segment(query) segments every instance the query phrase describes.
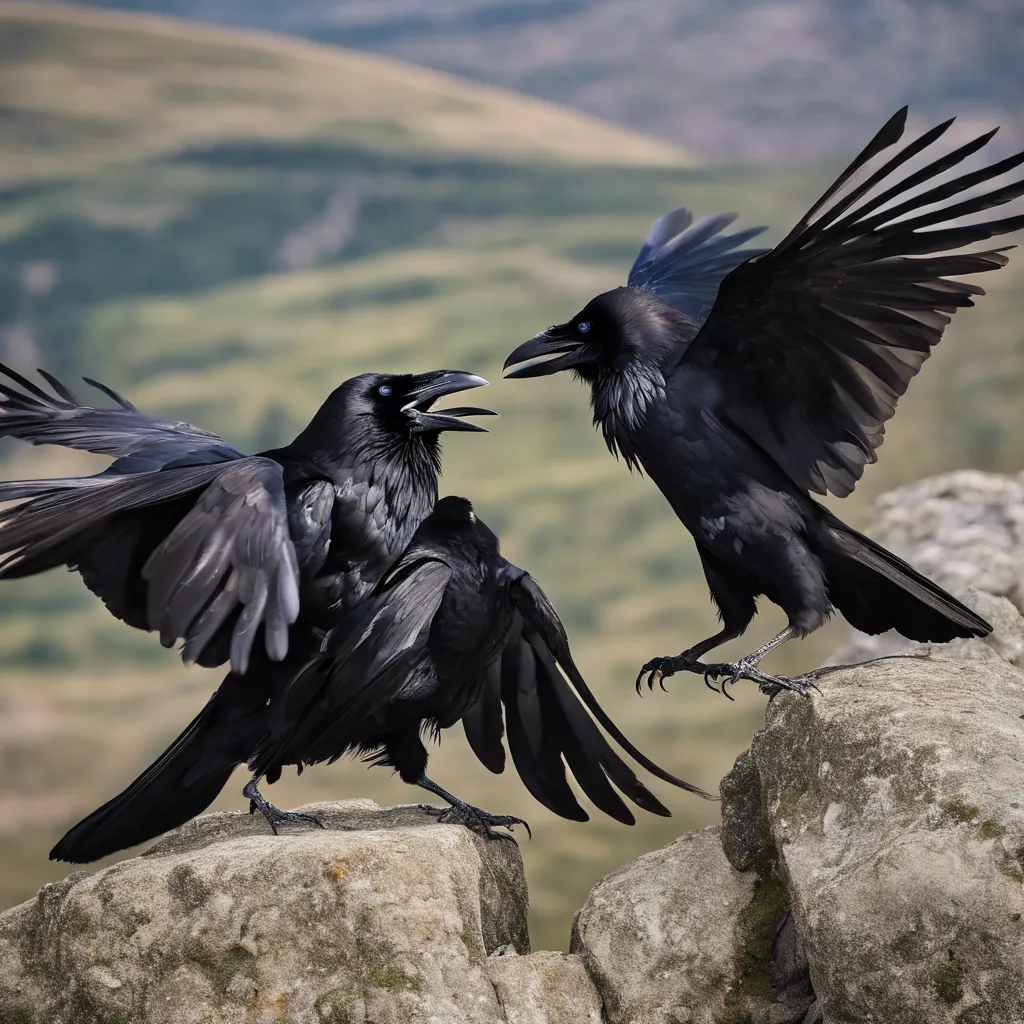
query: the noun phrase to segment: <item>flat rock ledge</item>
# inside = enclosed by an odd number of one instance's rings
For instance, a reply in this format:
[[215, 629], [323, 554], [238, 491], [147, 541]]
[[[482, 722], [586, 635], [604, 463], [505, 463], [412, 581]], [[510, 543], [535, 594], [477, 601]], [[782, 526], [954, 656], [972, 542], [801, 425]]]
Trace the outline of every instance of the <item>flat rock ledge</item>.
[[94, 873], [77, 872], [0, 917], [0, 1024], [407, 1024], [411, 1021], [495, 1024], [600, 1024], [600, 1000], [578, 958], [556, 953], [529, 954], [526, 887], [518, 849], [510, 842], [481, 840], [461, 826], [438, 825], [432, 815], [414, 807], [385, 808], [359, 800], [302, 807], [325, 818], [325, 831], [293, 831], [275, 838], [247, 814], [221, 813], [205, 816], [170, 834], [143, 855]]

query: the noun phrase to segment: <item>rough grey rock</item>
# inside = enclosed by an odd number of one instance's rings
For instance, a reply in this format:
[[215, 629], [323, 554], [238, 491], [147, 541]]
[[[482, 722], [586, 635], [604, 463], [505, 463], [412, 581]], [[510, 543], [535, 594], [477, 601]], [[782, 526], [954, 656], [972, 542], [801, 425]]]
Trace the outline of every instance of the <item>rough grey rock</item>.
[[[1002, 613], [992, 608], [986, 595], [1005, 598], [1024, 614], [1024, 474], [1010, 476], [965, 469], [926, 479], [881, 495], [875, 502], [867, 533], [990, 620], [996, 628], [992, 644], [999, 645], [1003, 627], [991, 617]], [[857, 633], [829, 660], [834, 664], [854, 663], [919, 647], [894, 632], [875, 637]], [[1013, 662], [1024, 669], [1024, 643]]]
[[[144, 855], [91, 874], [77, 872], [0, 917], [0, 1020], [7, 1024], [267, 1024], [340, 1024], [441, 1021], [457, 1024], [591, 1024], [599, 1019], [600, 1000], [576, 959], [553, 955], [488, 957], [498, 951], [528, 953], [526, 889], [518, 849], [510, 842], [480, 840], [463, 827], [438, 825], [432, 815], [414, 807], [381, 809], [368, 800], [304, 807], [325, 818], [329, 828], [269, 836], [259, 820], [244, 814], [212, 814], [173, 833]], [[558, 1016], [546, 1016], [533, 1008], [549, 998]]]
[[602, 996], [609, 1024], [721, 1024], [741, 1020], [754, 1024], [794, 1024], [802, 1020], [812, 1000], [798, 937], [786, 925], [788, 917], [784, 889], [775, 877], [736, 872], [723, 855], [720, 828], [712, 827], [685, 834], [664, 849], [646, 855], [608, 875], [594, 888], [574, 921], [571, 950], [579, 955]]
[[776, 858], [770, 830], [761, 802], [760, 775], [752, 752], [748, 750], [740, 754], [731, 770], [720, 783], [722, 824], [721, 841], [726, 858], [737, 871], [759, 869], [763, 872]]
[[527, 956], [495, 955], [489, 958], [487, 969], [507, 1024], [602, 1024], [602, 1002], [579, 956], [541, 950]]
[[989, 647], [976, 643], [954, 657], [899, 656], [829, 673], [818, 680], [823, 694], [807, 699], [784, 694], [770, 705], [764, 727], [751, 747], [761, 781], [763, 805], [825, 1024], [1008, 1024], [1024, 1016], [1024, 676]]

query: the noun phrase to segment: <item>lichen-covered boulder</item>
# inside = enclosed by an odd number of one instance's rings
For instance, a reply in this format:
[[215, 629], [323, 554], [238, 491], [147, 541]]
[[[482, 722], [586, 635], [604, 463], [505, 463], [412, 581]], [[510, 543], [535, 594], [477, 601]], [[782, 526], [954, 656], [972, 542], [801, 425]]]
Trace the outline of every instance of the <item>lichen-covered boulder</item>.
[[733, 1024], [738, 1020], [755, 1024], [792, 1024], [802, 1020], [813, 998], [807, 983], [807, 967], [797, 934], [790, 924], [786, 892], [773, 874], [740, 873], [730, 865], [722, 850], [720, 828], [710, 827], [685, 834], [665, 848], [643, 856], [605, 877], [592, 891], [574, 920], [571, 950], [579, 954], [602, 997], [609, 1024]]
[[[368, 800], [305, 807], [326, 819], [327, 830], [294, 830], [277, 837], [268, 834], [261, 820], [244, 814], [212, 814], [171, 834], [144, 855], [91, 874], [75, 873], [0, 917], [0, 1020], [7, 1024], [337, 1024], [405, 1024], [413, 1020], [477, 1024], [595, 1024], [596, 993], [575, 959], [488, 954], [528, 953], [526, 889], [518, 850], [511, 842], [481, 840], [461, 826], [437, 825], [434, 816], [414, 807], [383, 810]], [[574, 993], [574, 1008], [549, 1019], [521, 1008], [559, 989]]]
[[1024, 1018], [1024, 676], [986, 644], [974, 642], [957, 653], [940, 656], [901, 656], [832, 672], [818, 680], [823, 693], [808, 700], [783, 693], [769, 708], [765, 725], [751, 747], [760, 779], [762, 803], [825, 1024], [1003, 1024]]

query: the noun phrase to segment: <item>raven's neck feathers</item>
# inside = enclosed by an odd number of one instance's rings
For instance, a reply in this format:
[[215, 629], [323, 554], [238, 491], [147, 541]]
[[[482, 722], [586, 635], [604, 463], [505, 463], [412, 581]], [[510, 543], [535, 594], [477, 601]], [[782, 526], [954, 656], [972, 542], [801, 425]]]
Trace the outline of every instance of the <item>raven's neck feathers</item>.
[[612, 454], [621, 455], [632, 470], [640, 467], [635, 441], [653, 404], [660, 402], [665, 398], [667, 377], [700, 328], [697, 322], [650, 293], [636, 287], [624, 287], [607, 294], [604, 306], [607, 318], [614, 326], [612, 345], [605, 342], [605, 359], [581, 368], [581, 376], [591, 385], [591, 401], [594, 417]]
[[653, 403], [663, 400], [665, 393], [665, 379], [661, 370], [656, 364], [635, 360], [621, 370], [600, 369], [591, 381], [591, 404], [595, 426], [599, 427], [606, 444], [613, 455], [622, 457], [630, 469], [639, 469], [639, 462], [634, 439], [644, 423], [649, 409]]

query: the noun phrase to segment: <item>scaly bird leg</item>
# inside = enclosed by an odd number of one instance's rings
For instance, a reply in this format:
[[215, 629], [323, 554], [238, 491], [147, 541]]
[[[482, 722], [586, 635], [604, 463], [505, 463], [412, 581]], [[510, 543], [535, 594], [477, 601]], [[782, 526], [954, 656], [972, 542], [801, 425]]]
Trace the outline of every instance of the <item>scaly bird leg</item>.
[[279, 826], [287, 824], [313, 824], [322, 829], [325, 827], [322, 821], [315, 816], [283, 811], [265, 799], [258, 789], [258, 783], [263, 776], [257, 773], [246, 785], [241, 793], [250, 800], [250, 815], [258, 811], [266, 819], [274, 834], [278, 834]]
[[464, 825], [476, 834], [489, 839], [506, 839], [517, 845], [513, 836], [492, 830], [497, 827], [503, 827], [510, 831], [514, 825], [521, 824], [526, 828], [528, 835], [532, 840], [532, 833], [527, 822], [522, 819], [507, 815], [495, 815], [462, 801], [422, 774], [415, 784], [447, 801], [452, 806], [440, 814], [438, 821], [442, 823], [452, 823]]
[[772, 699], [785, 689], [807, 696], [818, 687], [809, 676], [790, 677], [762, 672], [757, 666], [764, 657], [784, 643], [798, 635], [797, 629], [788, 625], [784, 630], [753, 652], [734, 663], [706, 664], [703, 668], [706, 682], [722, 677], [721, 692], [730, 699], [734, 699], [727, 693], [727, 686], [744, 679], [756, 682], [762, 692]]
[[702, 641], [676, 656], [660, 657], [648, 661], [639, 672], [636, 682], [636, 690], [639, 695], [642, 691], [644, 681], [652, 691], [656, 682], [665, 691], [664, 680], [679, 671], [688, 671], [703, 675], [706, 667], [699, 659], [709, 651], [733, 639], [742, 634], [743, 629], [734, 629], [726, 627], [716, 634]]

